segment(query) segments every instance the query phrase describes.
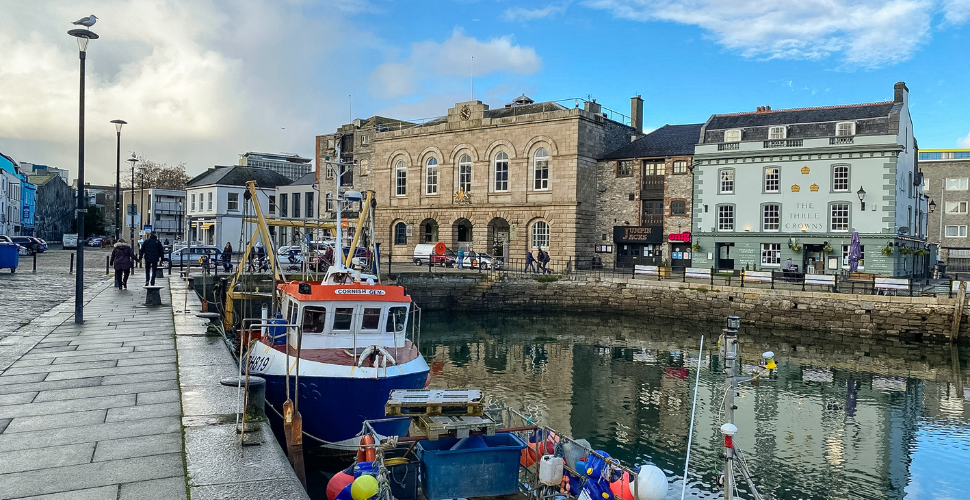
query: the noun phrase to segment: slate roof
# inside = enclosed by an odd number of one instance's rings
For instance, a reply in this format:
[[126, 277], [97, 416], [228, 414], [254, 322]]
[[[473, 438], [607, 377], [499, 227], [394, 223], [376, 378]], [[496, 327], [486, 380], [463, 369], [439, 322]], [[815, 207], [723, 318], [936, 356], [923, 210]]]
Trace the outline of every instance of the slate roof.
[[290, 185], [310, 185], [315, 184], [317, 180], [316, 177], [316, 171], [310, 172], [306, 174], [299, 179], [291, 183]]
[[288, 185], [292, 183], [290, 179], [270, 169], [236, 165], [238, 166], [217, 166], [195, 177], [186, 183], [186, 187], [196, 187], [210, 185], [244, 186], [248, 180], [255, 180], [258, 188], [273, 188], [283, 185]]
[[38, 186], [41, 186], [52, 180], [54, 178], [60, 176], [57, 174], [36, 174], [28, 176], [29, 182]]
[[705, 124], [666, 125], [604, 156], [602, 160], [654, 157], [682, 155], [693, 155], [695, 145], [699, 142], [701, 129]]
[[894, 106], [894, 101], [848, 105], [776, 110], [764, 112], [750, 112], [714, 115], [709, 119], [706, 130], [714, 130], [805, 123], [845, 121], [870, 118], [887, 117]]

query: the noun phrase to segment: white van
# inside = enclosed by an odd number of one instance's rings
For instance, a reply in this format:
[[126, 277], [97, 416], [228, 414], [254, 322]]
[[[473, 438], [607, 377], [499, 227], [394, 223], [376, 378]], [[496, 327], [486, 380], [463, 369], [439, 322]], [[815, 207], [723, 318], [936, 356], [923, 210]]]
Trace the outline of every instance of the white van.
[[63, 249], [73, 248], [77, 248], [78, 242], [78, 234], [63, 234], [62, 245]]
[[453, 267], [455, 263], [454, 259], [446, 254], [440, 255], [435, 252], [435, 248], [436, 244], [416, 244], [413, 255], [413, 261], [417, 266], [428, 265], [429, 260], [433, 263], [431, 264], [438, 266]]

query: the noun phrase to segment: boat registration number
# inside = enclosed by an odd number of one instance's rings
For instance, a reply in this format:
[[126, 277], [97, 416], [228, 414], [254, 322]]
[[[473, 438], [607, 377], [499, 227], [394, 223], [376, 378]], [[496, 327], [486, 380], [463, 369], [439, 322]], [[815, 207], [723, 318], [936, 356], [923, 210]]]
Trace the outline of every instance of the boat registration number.
[[253, 356], [249, 362], [249, 370], [252, 372], [262, 372], [267, 366], [269, 362], [269, 357], [259, 356]]

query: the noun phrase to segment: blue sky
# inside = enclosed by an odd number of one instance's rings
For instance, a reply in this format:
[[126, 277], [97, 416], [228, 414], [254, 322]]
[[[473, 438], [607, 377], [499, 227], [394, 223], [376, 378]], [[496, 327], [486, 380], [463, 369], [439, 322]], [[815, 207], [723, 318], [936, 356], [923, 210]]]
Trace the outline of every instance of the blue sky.
[[0, 0], [4, 13], [0, 23], [0, 150], [20, 160], [73, 168], [77, 160], [77, 50], [67, 33], [71, 21], [94, 12], [100, 19], [93, 29], [103, 37], [89, 46], [87, 74], [87, 177], [97, 183], [113, 178], [115, 136], [110, 119], [127, 119], [122, 148], [171, 165], [184, 161], [192, 174], [214, 164], [232, 164], [244, 151], [293, 152], [312, 158], [315, 135], [331, 132], [351, 117], [382, 115], [408, 119], [435, 117], [471, 95], [470, 75], [475, 73], [474, 96], [495, 108], [523, 93], [539, 101], [591, 96], [609, 108], [629, 114], [629, 97], [639, 94], [645, 99], [645, 127], [704, 121], [713, 113], [751, 111], [764, 104], [776, 109], [890, 100], [895, 81], [906, 81], [921, 148], [970, 147], [969, 0], [803, 0], [792, 6], [747, 0], [594, 0], [567, 2], [447, 1], [216, 0], [135, 2], [121, 0], [100, 2]]

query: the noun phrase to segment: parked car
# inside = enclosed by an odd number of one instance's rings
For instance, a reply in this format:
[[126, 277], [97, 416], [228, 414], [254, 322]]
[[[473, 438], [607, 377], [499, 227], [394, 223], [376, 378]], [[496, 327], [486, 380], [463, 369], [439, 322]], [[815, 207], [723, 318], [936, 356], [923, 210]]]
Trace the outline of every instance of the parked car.
[[27, 236], [15, 236], [10, 238], [12, 242], [26, 248], [31, 254], [46, 252], [46, 244], [35, 238]]
[[433, 265], [438, 266], [453, 267], [456, 261], [456, 256], [448, 254], [448, 250], [443, 254], [437, 254], [435, 251], [436, 244], [416, 244], [413, 254], [413, 261], [417, 266], [428, 265], [429, 259]]
[[201, 266], [200, 258], [208, 255], [210, 262], [214, 263], [221, 262], [221, 249], [214, 246], [194, 246], [192, 248], [187, 247], [172, 251], [172, 252], [163, 256], [162, 263], [164, 266], [170, 269], [174, 266]]
[[98, 247], [102, 247], [103, 237], [92, 236], [84, 240], [85, 246]]
[[464, 253], [463, 267], [468, 268], [479, 268], [483, 270], [494, 269], [502, 269], [502, 261], [484, 253], [478, 253], [473, 251], [469, 251]]

